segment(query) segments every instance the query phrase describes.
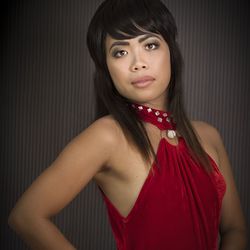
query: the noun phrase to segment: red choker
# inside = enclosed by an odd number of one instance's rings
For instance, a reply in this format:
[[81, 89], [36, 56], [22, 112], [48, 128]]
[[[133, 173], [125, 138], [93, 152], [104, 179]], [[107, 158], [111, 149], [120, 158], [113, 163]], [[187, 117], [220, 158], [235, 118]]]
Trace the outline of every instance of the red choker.
[[172, 139], [176, 136], [176, 124], [173, 120], [173, 117], [171, 113], [160, 110], [155, 109], [142, 105], [134, 103], [130, 105], [135, 109], [138, 116], [142, 121], [151, 123], [152, 124], [156, 126], [161, 130], [167, 130], [167, 136]]

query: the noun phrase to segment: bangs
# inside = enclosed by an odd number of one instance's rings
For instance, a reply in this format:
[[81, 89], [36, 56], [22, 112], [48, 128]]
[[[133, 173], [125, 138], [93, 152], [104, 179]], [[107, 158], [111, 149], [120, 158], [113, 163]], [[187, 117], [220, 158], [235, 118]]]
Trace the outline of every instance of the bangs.
[[113, 25], [106, 28], [107, 34], [108, 34], [113, 38], [118, 40], [131, 39], [144, 34], [153, 33], [160, 34], [160, 32], [155, 27], [152, 23], [152, 20], [148, 20], [147, 19], [148, 23], [145, 23], [145, 22], [141, 24], [136, 23], [136, 21], [131, 19], [125, 24], [118, 26], [120, 25]]
[[105, 43], [107, 35], [110, 35], [113, 39], [120, 40], [131, 39], [141, 35], [154, 33], [162, 36], [170, 48], [170, 54], [172, 49], [176, 47], [175, 39], [177, 34], [177, 29], [174, 18], [164, 4], [159, 0], [106, 0], [100, 5], [90, 23], [87, 35], [87, 44], [91, 55], [97, 68], [108, 71], [106, 63], [106, 56]]
[[148, 6], [147, 1], [141, 1], [133, 0], [121, 1], [117, 0], [105, 6], [105, 16], [103, 16], [103, 27], [107, 34], [108, 34], [115, 39], [123, 40], [124, 39], [130, 39], [135, 37], [141, 35], [148, 33], [154, 33], [161, 34], [160, 30], [159, 23], [154, 22], [153, 13], [149, 10], [153, 6]]

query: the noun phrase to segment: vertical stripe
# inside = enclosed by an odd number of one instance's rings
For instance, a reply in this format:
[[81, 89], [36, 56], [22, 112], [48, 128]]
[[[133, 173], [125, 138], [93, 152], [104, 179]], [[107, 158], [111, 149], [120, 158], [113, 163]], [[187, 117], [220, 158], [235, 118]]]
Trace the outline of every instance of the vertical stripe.
[[[1, 245], [8, 249], [26, 249], [21, 240], [7, 227], [6, 220], [8, 214], [18, 198], [32, 182], [57, 156], [70, 140], [88, 126], [94, 118], [92, 75], [94, 68], [86, 47], [86, 32], [90, 19], [101, 0], [70, 1], [62, 0], [24, 1], [9, 1], [4, 15], [1, 77], [1, 109], [2, 113], [1, 130], [1, 229], [0, 233]], [[166, 0], [164, 1], [175, 16], [179, 31], [178, 39], [183, 55], [185, 65], [183, 79], [185, 104], [190, 118], [206, 121], [217, 127], [221, 134], [228, 152], [247, 222], [250, 223], [249, 185], [249, 130], [250, 126], [249, 111], [249, 83], [250, 33], [247, 25], [249, 21], [249, 2], [244, 0], [201, 1], [195, 0], [184, 1], [178, 0]], [[102, 199], [94, 183], [92, 181], [77, 198], [58, 215], [53, 219], [66, 236], [80, 249], [115, 249], [115, 245]]]

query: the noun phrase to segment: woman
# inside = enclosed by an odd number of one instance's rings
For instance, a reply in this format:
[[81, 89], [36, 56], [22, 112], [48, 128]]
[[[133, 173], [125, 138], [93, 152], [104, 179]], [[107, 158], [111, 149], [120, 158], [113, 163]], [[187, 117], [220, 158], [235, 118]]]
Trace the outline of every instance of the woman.
[[49, 168], [43, 172], [20, 199], [11, 213], [9, 223], [33, 249], [75, 249], [48, 218], [56, 214], [72, 200], [93, 177], [99, 187], [107, 206], [110, 221], [118, 249], [154, 250], [177, 249], [218, 249], [218, 241], [219, 227], [221, 236], [220, 249], [244, 249], [246, 245], [245, 224], [238, 196], [227, 156], [218, 131], [210, 125], [203, 122], [189, 121], [183, 108], [181, 83], [182, 59], [176, 40], [177, 31], [174, 19], [169, 11], [160, 1], [140, 0], [108, 0], [103, 2], [96, 12], [89, 26], [87, 40], [89, 51], [96, 65], [95, 84], [99, 113], [104, 115], [71, 141]]

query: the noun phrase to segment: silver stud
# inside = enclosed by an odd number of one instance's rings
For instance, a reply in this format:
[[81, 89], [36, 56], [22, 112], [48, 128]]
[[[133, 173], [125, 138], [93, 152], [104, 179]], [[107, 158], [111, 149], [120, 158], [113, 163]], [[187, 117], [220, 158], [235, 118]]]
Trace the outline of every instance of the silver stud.
[[176, 136], [176, 132], [173, 130], [168, 130], [167, 134], [168, 138], [172, 139]]
[[158, 111], [156, 111], [155, 114], [157, 116], [161, 113]]
[[153, 109], [149, 108], [147, 109], [148, 113], [152, 112], [152, 110]]
[[160, 117], [158, 117], [157, 120], [158, 122], [162, 122], [162, 118]]
[[163, 117], [167, 117], [169, 115], [167, 113], [163, 113]]
[[143, 110], [143, 107], [142, 106], [138, 106], [139, 111], [140, 110]]
[[167, 117], [166, 120], [168, 122], [170, 122], [171, 121], [169, 117]]

